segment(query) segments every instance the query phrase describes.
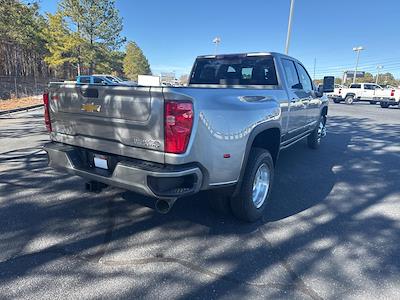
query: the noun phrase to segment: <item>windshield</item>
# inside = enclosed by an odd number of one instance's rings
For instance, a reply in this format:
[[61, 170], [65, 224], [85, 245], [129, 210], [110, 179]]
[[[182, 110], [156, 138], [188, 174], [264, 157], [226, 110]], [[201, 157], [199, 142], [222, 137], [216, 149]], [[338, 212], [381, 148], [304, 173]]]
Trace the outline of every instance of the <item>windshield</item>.
[[118, 83], [123, 81], [123, 80], [115, 76], [106, 76], [107, 79], [112, 81], [113, 82]]
[[209, 58], [197, 58], [190, 80], [190, 84], [209, 84], [232, 85], [278, 85], [274, 62], [272, 56], [243, 57], [237, 56], [232, 56], [228, 57], [224, 56], [223, 57]]

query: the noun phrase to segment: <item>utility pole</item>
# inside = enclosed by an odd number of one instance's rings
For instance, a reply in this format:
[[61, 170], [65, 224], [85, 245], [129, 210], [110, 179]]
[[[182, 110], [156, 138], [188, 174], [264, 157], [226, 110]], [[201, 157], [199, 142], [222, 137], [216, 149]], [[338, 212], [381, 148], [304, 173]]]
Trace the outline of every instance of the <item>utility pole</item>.
[[384, 67], [381, 65], [379, 65], [375, 68], [377, 68], [377, 74], [375, 84], [378, 84], [378, 81], [380, 70], [381, 69]]
[[215, 55], [219, 54], [218, 53], [219, 45], [221, 42], [221, 38], [217, 36], [217, 38], [216, 36], [213, 40], [214, 45], [215, 43]]
[[353, 78], [353, 82], [354, 84], [356, 80], [356, 76], [358, 67], [359, 59], [360, 51], [365, 49], [361, 46], [357, 47], [355, 47], [354, 46], [353, 51], [357, 52], [357, 56], [355, 69]]
[[291, 34], [292, 20], [293, 15], [294, 3], [295, 0], [291, 0], [290, 10], [289, 15], [288, 26], [286, 42], [285, 53], [287, 55], [289, 50], [290, 38]]

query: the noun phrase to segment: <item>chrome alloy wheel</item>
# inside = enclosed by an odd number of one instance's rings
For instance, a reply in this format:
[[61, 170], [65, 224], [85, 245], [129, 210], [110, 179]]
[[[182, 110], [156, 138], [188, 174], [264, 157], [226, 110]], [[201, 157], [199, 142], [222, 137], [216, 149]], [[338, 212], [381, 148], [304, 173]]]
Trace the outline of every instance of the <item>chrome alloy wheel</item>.
[[267, 164], [263, 163], [257, 170], [253, 183], [252, 200], [254, 205], [257, 209], [261, 207], [264, 203], [269, 190], [270, 184], [270, 170]]
[[318, 142], [320, 142], [322, 138], [326, 136], [326, 129], [324, 120], [321, 117], [321, 119], [318, 126], [317, 132], [317, 136]]

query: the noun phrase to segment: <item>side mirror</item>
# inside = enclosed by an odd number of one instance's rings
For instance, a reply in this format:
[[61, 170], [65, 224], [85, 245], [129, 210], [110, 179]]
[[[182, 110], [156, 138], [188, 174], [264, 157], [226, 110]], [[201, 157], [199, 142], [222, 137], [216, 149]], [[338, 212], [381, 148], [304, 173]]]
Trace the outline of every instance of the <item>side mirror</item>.
[[334, 90], [334, 77], [332, 76], [325, 76], [323, 80], [323, 92], [327, 92], [327, 93], [335, 91]]

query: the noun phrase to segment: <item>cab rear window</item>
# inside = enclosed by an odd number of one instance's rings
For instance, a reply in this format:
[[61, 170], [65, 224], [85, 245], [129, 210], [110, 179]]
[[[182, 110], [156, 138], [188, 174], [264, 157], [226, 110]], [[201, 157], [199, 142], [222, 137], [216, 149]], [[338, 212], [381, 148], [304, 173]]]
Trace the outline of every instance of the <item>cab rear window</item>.
[[256, 56], [252, 57], [242, 56], [219, 56], [212, 58], [198, 58], [196, 61], [191, 75], [190, 84], [245, 85], [276, 85], [278, 84], [274, 62], [272, 56]]

